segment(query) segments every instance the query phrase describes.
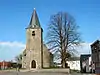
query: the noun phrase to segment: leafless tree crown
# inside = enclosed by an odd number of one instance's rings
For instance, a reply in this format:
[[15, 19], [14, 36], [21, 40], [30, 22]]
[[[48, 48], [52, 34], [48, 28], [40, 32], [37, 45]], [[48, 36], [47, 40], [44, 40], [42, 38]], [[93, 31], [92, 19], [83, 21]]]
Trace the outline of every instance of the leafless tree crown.
[[70, 51], [74, 50], [74, 47], [80, 43], [80, 35], [77, 30], [78, 30], [79, 26], [76, 25], [75, 20], [71, 15], [65, 12], [60, 12], [56, 14], [51, 16], [50, 21], [48, 25], [47, 41], [47, 44], [50, 49], [51, 50], [55, 52], [60, 52], [61, 57], [60, 55], [60, 57], [62, 60], [66, 60], [66, 53], [68, 53]]

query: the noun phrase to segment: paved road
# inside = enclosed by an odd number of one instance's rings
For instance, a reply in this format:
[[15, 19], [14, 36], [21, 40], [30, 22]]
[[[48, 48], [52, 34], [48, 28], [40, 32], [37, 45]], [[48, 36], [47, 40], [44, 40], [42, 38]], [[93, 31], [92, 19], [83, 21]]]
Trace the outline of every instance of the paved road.
[[0, 75], [92, 75], [90, 74], [74, 74], [76, 73], [71, 74], [61, 73], [56, 73], [44, 72], [2, 72], [4, 73], [0, 73]]

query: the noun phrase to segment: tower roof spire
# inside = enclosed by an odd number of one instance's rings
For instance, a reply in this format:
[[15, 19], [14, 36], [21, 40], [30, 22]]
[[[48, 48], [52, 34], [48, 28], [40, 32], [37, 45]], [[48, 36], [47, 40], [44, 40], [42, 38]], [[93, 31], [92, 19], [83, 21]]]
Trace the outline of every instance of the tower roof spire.
[[35, 8], [34, 9], [35, 11]]
[[37, 13], [36, 14], [36, 10], [35, 7], [33, 12], [32, 15], [28, 28], [33, 28], [40, 27], [41, 28], [40, 24]]

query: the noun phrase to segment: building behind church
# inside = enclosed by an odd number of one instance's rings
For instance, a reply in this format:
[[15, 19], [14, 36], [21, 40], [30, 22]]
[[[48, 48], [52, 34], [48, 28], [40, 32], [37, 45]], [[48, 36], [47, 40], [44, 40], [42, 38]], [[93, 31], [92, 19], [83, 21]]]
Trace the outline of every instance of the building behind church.
[[92, 56], [93, 68], [95, 73], [100, 74], [100, 40], [96, 40], [95, 42], [91, 44], [91, 50]]
[[34, 69], [34, 68], [38, 69], [47, 68], [51, 66], [52, 64], [52, 59], [53, 61], [52, 55], [49, 51], [45, 44], [43, 44], [43, 30], [41, 26], [39, 21], [38, 16], [35, 9], [33, 10], [35, 11], [33, 11], [31, 19], [29, 24], [27, 28], [26, 29], [26, 47], [24, 51], [23, 50], [22, 64], [22, 68], [30, 69]]

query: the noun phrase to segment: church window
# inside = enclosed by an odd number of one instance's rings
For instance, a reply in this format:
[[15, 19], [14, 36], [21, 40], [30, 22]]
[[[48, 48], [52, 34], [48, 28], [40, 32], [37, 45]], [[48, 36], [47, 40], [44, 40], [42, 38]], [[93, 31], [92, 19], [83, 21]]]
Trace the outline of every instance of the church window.
[[35, 31], [32, 31], [32, 36], [35, 36]]
[[26, 53], [24, 53], [24, 56], [26, 56]]

